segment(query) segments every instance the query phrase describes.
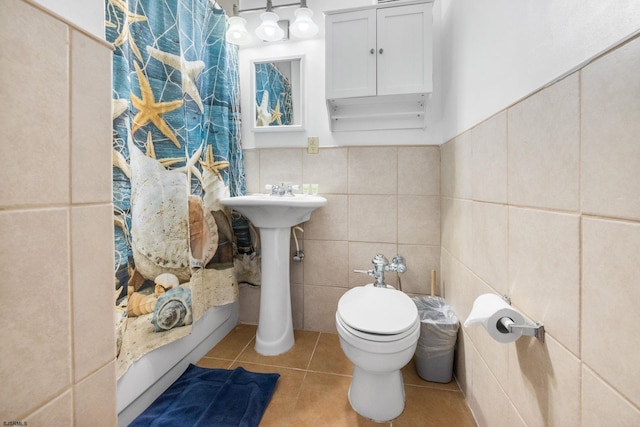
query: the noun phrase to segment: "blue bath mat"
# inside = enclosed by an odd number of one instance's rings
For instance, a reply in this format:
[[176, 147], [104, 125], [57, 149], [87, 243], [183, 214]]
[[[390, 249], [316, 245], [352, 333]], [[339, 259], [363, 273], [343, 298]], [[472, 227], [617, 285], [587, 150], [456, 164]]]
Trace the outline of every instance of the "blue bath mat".
[[203, 368], [190, 364], [186, 371], [140, 415], [131, 423], [129, 427], [154, 426], [178, 426], [201, 427], [209, 426], [250, 427], [257, 426], [273, 394], [279, 374], [275, 373], [252, 373], [240, 367], [233, 370]]

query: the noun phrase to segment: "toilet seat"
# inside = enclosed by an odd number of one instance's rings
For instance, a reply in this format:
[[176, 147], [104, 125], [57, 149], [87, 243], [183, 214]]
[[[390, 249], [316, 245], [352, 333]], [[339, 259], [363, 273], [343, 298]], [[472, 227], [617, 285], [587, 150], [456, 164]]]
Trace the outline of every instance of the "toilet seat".
[[364, 332], [353, 328], [344, 322], [344, 320], [337, 313], [336, 320], [343, 329], [355, 337], [363, 340], [381, 343], [401, 340], [413, 334], [416, 329], [419, 328], [419, 319], [416, 319], [415, 324], [411, 326], [405, 331], [399, 334], [380, 334]]
[[363, 339], [381, 342], [399, 340], [414, 332], [419, 325], [419, 317], [415, 303], [405, 294], [392, 288], [380, 288], [370, 285], [353, 288], [345, 293], [339, 300], [336, 318], [344, 328], [354, 335]]

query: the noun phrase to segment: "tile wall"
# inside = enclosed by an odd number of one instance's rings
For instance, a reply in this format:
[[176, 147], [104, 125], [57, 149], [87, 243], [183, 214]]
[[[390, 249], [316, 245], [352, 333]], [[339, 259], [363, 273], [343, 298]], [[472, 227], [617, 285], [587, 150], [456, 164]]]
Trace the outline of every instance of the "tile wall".
[[[292, 304], [295, 328], [325, 332], [335, 332], [335, 314], [338, 300], [351, 287], [373, 282], [370, 276], [354, 273], [354, 269], [372, 269], [371, 259], [380, 252], [390, 259], [397, 254], [404, 255], [408, 271], [400, 276], [402, 289], [410, 293], [427, 293], [430, 288], [430, 273], [432, 269], [439, 270], [440, 258], [440, 151], [438, 146], [385, 146], [380, 147], [321, 148], [319, 154], [307, 154], [306, 149], [294, 148], [245, 150], [247, 192], [265, 192], [264, 185], [283, 182], [319, 184], [320, 194], [328, 199], [327, 205], [315, 211], [309, 221], [303, 224], [304, 231], [302, 244], [306, 257], [302, 263], [291, 262], [291, 282]], [[258, 319], [259, 289], [245, 286], [240, 289], [241, 322], [256, 323]], [[397, 285], [397, 278], [394, 272], [386, 275], [387, 283]]]
[[544, 322], [547, 333], [545, 344], [527, 336], [509, 345], [495, 343], [480, 326], [462, 330], [457, 355], [457, 377], [480, 426], [640, 426], [640, 369], [635, 362], [640, 351], [640, 180], [640, 70], [640, 39], [632, 40], [574, 73], [510, 107], [442, 146], [442, 269], [447, 298], [464, 320], [475, 299], [481, 293], [509, 294], [514, 306], [533, 319]]
[[0, 284], [5, 322], [0, 332], [0, 421], [7, 423], [21, 421], [34, 425], [116, 425], [115, 343], [113, 313], [113, 213], [111, 201], [111, 51], [108, 45], [25, 1], [3, 0], [0, 5], [0, 91], [2, 102], [0, 117]]

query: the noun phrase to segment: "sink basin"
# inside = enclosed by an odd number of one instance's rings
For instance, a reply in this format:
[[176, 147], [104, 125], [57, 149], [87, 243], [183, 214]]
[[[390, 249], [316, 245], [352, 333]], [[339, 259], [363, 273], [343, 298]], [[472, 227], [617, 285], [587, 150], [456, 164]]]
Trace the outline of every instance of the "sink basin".
[[256, 194], [222, 199], [221, 203], [243, 214], [252, 222], [254, 226], [261, 228], [274, 228], [291, 227], [310, 219], [312, 211], [325, 205], [327, 201], [324, 197], [307, 195], [298, 195], [294, 197], [278, 196], [273, 196], [266, 194]]
[[285, 353], [294, 345], [289, 278], [290, 238], [291, 227], [310, 219], [312, 211], [327, 204], [327, 200], [323, 197], [298, 195], [293, 197], [258, 194], [221, 199], [221, 204], [242, 213], [259, 229], [261, 242], [261, 284], [259, 318], [254, 349], [260, 354], [269, 356]]

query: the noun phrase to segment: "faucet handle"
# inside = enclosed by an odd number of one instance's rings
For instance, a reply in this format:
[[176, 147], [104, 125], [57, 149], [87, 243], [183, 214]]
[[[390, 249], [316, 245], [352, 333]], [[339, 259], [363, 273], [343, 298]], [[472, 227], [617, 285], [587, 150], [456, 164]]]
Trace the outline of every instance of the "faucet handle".
[[299, 190], [299, 185], [297, 185], [287, 184], [287, 188], [286, 193], [287, 196], [294, 196], [296, 195], [292, 192], [295, 190]]
[[266, 184], [264, 189], [271, 190], [271, 195], [276, 195], [281, 196], [285, 194], [284, 183], [280, 185], [276, 184], [270, 185], [272, 184]]
[[352, 271], [356, 273], [358, 273], [367, 274], [372, 276], [374, 275], [374, 271], [372, 270], [360, 270], [356, 269]]

